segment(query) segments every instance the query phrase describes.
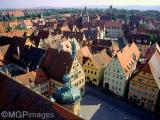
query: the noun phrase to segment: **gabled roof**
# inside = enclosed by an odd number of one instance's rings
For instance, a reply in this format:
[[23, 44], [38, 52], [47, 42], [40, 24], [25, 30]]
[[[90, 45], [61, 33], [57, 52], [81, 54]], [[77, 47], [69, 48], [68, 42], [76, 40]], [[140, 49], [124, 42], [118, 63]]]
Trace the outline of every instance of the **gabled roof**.
[[111, 57], [104, 52], [106, 51], [103, 51], [99, 52], [91, 56], [90, 58], [96, 66], [98, 70], [99, 69], [100, 70], [102, 68], [106, 65], [111, 61]]
[[149, 48], [148, 49], [146, 52], [145, 57], [147, 60], [151, 60], [150, 59], [152, 56], [156, 51], [160, 52], [160, 48], [158, 44], [156, 43], [154, 44]]
[[22, 84], [26, 86], [30, 86], [31, 87], [33, 85], [41, 84], [45, 82], [47, 82], [47, 80], [48, 80], [46, 75], [42, 69], [38, 69], [34, 71], [33, 71], [20, 75], [14, 77], [13, 79], [14, 79]]
[[45, 50], [38, 48], [26, 46], [23, 46], [25, 47], [21, 50], [23, 51], [20, 51], [20, 60], [17, 61], [17, 65], [18, 64], [24, 68], [29, 67], [29, 68], [31, 71], [37, 69], [37, 68], [40, 64], [41, 60], [43, 57], [45, 53]]
[[83, 62], [83, 58], [90, 58], [92, 55], [88, 47], [86, 46], [77, 51], [77, 56], [76, 54], [77, 58], [81, 64], [82, 66]]
[[122, 23], [121, 22], [113, 21], [105, 21], [105, 27], [114, 28], [122, 28]]
[[[56, 103], [54, 103], [42, 96], [29, 89], [21, 84], [12, 79], [7, 77], [7, 76], [0, 74], [0, 89], [1, 87], [0, 96], [0, 111], [27, 111], [30, 113], [51, 113], [55, 116], [54, 117], [53, 119], [60, 120], [81, 120], [83, 119], [75, 115], [61, 106]], [[25, 118], [23, 119], [28, 119], [26, 118]]]
[[[63, 50], [69, 52], [73, 51], [72, 50], [72, 48], [71, 43], [72, 39], [67, 40], [67, 39], [63, 41], [59, 44], [62, 46], [63, 46]], [[76, 42], [78, 41], [74, 39], [75, 44], [76, 46], [76, 50], [79, 50], [80, 48], [80, 46], [78, 42]]]
[[93, 59], [95, 63], [98, 68], [99, 69], [103, 68], [105, 65], [109, 64], [110, 60], [111, 62], [111, 57], [104, 52], [102, 52], [104, 51], [100, 52], [92, 56], [94, 57], [90, 58]]
[[154, 53], [149, 61], [149, 65], [153, 76], [156, 82], [159, 89], [160, 89], [160, 51], [155, 51], [155, 53]]
[[128, 46], [128, 45], [116, 54], [116, 56], [120, 63], [125, 75], [127, 76], [132, 73], [133, 69], [134, 62], [138, 60], [140, 56], [140, 52], [138, 48], [135, 43], [132, 43], [131, 46]]
[[2, 60], [3, 61], [7, 54], [7, 52], [10, 52], [8, 51], [10, 47], [10, 44], [7, 45], [3, 46], [0, 46], [0, 60]]
[[88, 47], [86, 46], [77, 51], [77, 58], [85, 57], [89, 57], [92, 56], [92, 55]]
[[24, 16], [24, 12], [19, 10], [15, 11], [10, 11], [8, 12], [9, 16], [13, 16], [12, 15], [17, 17], [21, 17]]
[[33, 26], [33, 24], [31, 20], [25, 20], [23, 21], [26, 26]]
[[72, 57], [70, 53], [65, 51], [60, 50], [62, 51], [60, 51], [56, 49], [51, 48], [50, 47], [47, 51], [46, 55], [42, 63], [42, 67], [49, 77], [62, 83], [63, 83], [62, 79], [64, 74], [65, 76], [67, 70], [68, 73], [69, 72], [70, 72], [74, 59], [72, 59]]

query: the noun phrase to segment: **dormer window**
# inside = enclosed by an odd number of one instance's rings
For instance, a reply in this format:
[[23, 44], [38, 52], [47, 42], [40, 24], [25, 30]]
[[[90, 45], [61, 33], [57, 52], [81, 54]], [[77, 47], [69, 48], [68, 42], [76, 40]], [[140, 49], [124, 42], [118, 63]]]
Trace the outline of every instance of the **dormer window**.
[[127, 73], [128, 72], [125, 68], [125, 73]]

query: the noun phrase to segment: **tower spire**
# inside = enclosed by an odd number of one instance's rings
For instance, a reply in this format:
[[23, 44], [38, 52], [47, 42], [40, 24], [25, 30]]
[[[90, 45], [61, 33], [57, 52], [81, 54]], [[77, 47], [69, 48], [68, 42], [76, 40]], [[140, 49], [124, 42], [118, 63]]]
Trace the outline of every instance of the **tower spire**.
[[71, 52], [72, 58], [75, 58], [76, 54], [76, 44], [74, 39], [76, 38], [73, 38], [71, 42], [72, 50], [72, 54]]

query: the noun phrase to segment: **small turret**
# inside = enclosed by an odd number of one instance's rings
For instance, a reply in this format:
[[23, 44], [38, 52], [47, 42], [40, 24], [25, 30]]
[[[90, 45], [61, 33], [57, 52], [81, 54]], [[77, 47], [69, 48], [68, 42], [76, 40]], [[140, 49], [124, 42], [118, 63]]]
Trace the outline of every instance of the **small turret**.
[[75, 59], [76, 53], [76, 43], [74, 39], [75, 39], [74, 37], [71, 43], [72, 49], [71, 55], [73, 59], [74, 57]]

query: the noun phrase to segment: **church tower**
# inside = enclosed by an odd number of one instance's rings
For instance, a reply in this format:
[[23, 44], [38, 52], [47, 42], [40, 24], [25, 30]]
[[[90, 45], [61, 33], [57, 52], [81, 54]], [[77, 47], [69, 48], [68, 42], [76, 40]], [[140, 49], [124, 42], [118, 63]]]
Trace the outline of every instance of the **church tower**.
[[84, 12], [82, 16], [82, 24], [86, 22], [89, 22], [89, 15], [87, 11], [87, 7], [85, 6]]
[[80, 105], [81, 95], [80, 90], [72, 85], [71, 84], [71, 78], [67, 72], [63, 77], [64, 86], [57, 89], [56, 93], [55, 94], [55, 98], [57, 102], [67, 109], [73, 112], [74, 114], [79, 115], [80, 113]]

